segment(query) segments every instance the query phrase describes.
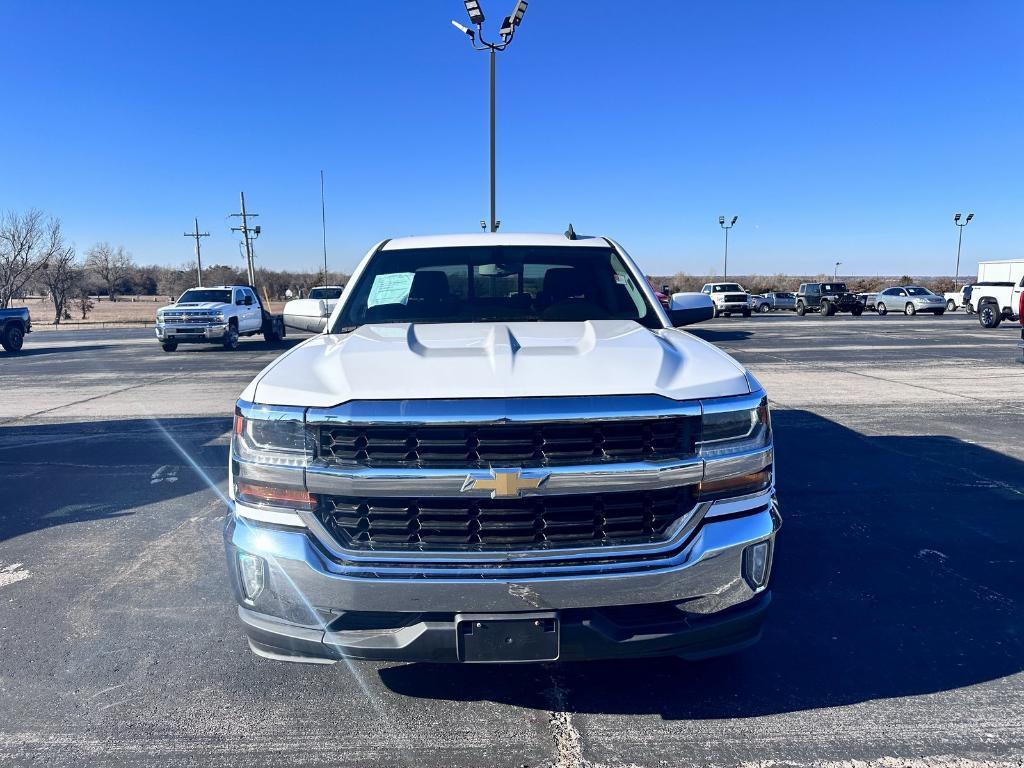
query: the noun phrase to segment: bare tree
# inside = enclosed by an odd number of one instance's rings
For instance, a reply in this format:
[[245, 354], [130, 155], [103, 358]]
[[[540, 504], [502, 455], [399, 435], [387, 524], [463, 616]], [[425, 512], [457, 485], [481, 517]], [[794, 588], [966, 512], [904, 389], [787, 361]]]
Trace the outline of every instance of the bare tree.
[[5, 212], [0, 219], [0, 309], [8, 308], [12, 299], [21, 296], [26, 286], [35, 279], [45, 263], [46, 232], [43, 212], [33, 209], [25, 213]]
[[54, 326], [63, 320], [71, 318], [68, 303], [81, 279], [80, 271], [75, 265], [76, 257], [75, 248], [64, 240], [60, 220], [50, 219], [47, 223], [44, 241], [44, 264], [39, 273], [41, 282], [49, 293], [55, 306]]
[[108, 243], [102, 242], [96, 244], [86, 252], [85, 268], [91, 272], [106, 286], [109, 300], [115, 302], [117, 285], [133, 273], [133, 258], [121, 245], [115, 248]]
[[81, 313], [81, 319], [86, 320], [89, 312], [95, 307], [90, 294], [88, 283], [83, 278], [78, 289], [77, 308]]

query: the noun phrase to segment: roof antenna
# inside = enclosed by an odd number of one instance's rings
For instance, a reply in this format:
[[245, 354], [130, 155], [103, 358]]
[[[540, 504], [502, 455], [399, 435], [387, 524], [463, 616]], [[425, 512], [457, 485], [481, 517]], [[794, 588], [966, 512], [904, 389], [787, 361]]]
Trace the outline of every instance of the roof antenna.
[[566, 238], [570, 240], [577, 240], [577, 235], [573, 228], [570, 222], [568, 228], [564, 233]]

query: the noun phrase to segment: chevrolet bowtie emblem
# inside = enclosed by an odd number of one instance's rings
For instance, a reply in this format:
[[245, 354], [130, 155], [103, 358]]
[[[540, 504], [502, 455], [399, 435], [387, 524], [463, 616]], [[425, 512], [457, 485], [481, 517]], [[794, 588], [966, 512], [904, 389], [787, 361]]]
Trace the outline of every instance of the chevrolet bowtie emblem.
[[519, 498], [524, 490], [539, 488], [548, 478], [549, 473], [541, 472], [528, 472], [525, 477], [521, 470], [513, 469], [492, 469], [487, 476], [480, 476], [468, 475], [460, 491], [465, 492], [471, 490], [491, 490], [491, 498]]

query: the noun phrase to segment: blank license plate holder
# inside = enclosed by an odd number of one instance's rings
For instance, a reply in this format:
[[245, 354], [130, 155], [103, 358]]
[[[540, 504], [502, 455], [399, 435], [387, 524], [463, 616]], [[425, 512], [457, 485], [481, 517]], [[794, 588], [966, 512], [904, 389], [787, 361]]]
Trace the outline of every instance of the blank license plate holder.
[[559, 658], [560, 630], [558, 615], [554, 612], [525, 614], [457, 614], [455, 618], [458, 660], [467, 663], [526, 662], [553, 661]]

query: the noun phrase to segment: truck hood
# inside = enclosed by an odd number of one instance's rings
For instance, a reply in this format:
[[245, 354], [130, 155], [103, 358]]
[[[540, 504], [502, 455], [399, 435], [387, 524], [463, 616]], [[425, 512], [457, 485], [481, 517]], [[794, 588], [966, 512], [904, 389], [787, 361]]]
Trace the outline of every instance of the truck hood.
[[187, 301], [182, 304], [170, 304], [161, 307], [158, 311], [166, 309], [182, 309], [199, 310], [222, 309], [226, 306], [230, 306], [230, 304], [225, 304], [219, 301]]
[[242, 394], [243, 399], [270, 405], [329, 407], [352, 400], [490, 398], [633, 394], [659, 394], [678, 400], [748, 394], [751, 389], [744, 369], [725, 353], [686, 332], [673, 329], [649, 330], [632, 321], [605, 320], [601, 321], [542, 323], [400, 324], [365, 325], [348, 334], [315, 336], [285, 354], [265, 369]]
[[162, 307], [157, 311], [174, 310], [187, 310], [196, 311], [219, 310], [232, 305], [219, 302], [187, 302], [169, 305]]

